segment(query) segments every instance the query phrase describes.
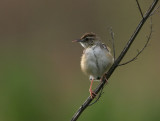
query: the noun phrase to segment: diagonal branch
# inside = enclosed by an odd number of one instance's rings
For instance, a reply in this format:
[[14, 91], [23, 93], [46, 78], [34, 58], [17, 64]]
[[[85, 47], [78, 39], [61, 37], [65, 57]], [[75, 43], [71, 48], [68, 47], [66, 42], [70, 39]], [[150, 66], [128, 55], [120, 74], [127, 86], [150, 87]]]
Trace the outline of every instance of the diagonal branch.
[[131, 62], [132, 62], [137, 59], [137, 58], [144, 50], [147, 46], [151, 38], [152, 32], [153, 32], [152, 27], [152, 19], [151, 17], [150, 27], [150, 31], [149, 36], [145, 36], [147, 37], [147, 40], [144, 46], [140, 51], [138, 50], [136, 51], [138, 51], [137, 55], [130, 60], [124, 63], [118, 65], [120, 66], [125, 65]]
[[[154, 0], [152, 4], [148, 10], [147, 11], [143, 18], [138, 25], [136, 29], [131, 37], [128, 42], [119, 56], [109, 70], [107, 74], [105, 74], [103, 80], [102, 78], [102, 82], [97, 86], [97, 88], [93, 91], [97, 94], [104, 86], [106, 82], [106, 79], [105, 78], [109, 79], [112, 74], [118, 66], [119, 64], [126, 54], [128, 50], [134, 41], [139, 32], [146, 21], [157, 4], [159, 0]], [[94, 98], [93, 99], [89, 96], [86, 100], [78, 110], [73, 116], [71, 120], [72, 121], [76, 121], [78, 118], [86, 108], [87, 108]]]

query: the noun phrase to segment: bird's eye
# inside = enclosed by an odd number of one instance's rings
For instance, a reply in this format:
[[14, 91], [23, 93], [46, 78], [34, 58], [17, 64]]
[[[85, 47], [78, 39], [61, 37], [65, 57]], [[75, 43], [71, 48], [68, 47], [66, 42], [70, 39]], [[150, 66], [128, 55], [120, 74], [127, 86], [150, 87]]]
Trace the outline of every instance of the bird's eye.
[[90, 40], [88, 39], [90, 38], [85, 38], [86, 41]]

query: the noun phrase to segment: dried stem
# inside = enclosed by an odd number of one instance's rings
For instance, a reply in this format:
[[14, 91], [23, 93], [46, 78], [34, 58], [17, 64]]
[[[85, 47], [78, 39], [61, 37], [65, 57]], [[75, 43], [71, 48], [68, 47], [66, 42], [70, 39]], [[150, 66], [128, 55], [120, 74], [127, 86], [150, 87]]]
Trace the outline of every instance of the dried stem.
[[112, 44], [113, 54], [114, 60], [114, 62], [116, 58], [115, 55], [116, 57], [115, 49], [115, 45], [114, 32], [113, 33], [112, 28], [111, 26], [109, 30], [111, 35], [112, 41], [111, 40]]
[[139, 3], [138, 0], [136, 0], [138, 7], [139, 10], [142, 17], [143, 19], [143, 14]]

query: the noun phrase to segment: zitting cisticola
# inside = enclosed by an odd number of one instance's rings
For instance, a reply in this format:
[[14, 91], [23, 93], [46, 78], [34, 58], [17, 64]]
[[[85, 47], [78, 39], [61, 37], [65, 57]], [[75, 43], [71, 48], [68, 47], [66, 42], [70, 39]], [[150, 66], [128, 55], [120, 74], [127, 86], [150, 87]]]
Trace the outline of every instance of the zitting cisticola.
[[95, 94], [92, 90], [92, 84], [94, 80], [100, 80], [103, 76], [108, 70], [113, 63], [114, 61], [113, 57], [110, 52], [110, 48], [105, 45], [105, 44], [101, 42], [100, 38], [94, 33], [90, 32], [85, 34], [79, 39], [72, 41], [75, 42], [79, 42], [84, 48], [84, 49], [81, 60], [81, 68], [84, 73], [90, 76], [89, 78], [91, 81], [90, 89], [89, 90], [92, 99]]

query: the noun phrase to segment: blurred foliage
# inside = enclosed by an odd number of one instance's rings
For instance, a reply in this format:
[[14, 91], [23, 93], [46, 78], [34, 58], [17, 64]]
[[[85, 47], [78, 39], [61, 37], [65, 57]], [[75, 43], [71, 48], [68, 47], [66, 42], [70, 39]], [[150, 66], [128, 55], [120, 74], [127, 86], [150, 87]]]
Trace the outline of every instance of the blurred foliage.
[[[31, 1], [23, 0], [6, 0], [0, 2], [0, 36], [0, 95], [0, 121], [65, 121], [70, 120], [73, 114], [88, 96], [89, 94], [88, 90], [90, 82], [88, 81], [88, 77], [81, 72], [79, 64], [82, 48], [80, 45], [73, 43], [71, 41], [78, 38], [85, 32], [94, 32], [101, 36], [102, 40], [109, 45], [111, 45], [108, 40], [111, 39], [110, 35], [108, 31], [108, 27], [112, 26], [115, 35], [116, 51], [117, 56], [121, 51], [136, 27], [141, 18], [135, 1], [129, 0], [118, 1], [100, 0], [66, 0], [35, 0]], [[79, 119], [79, 121], [137, 121], [160, 121], [159, 111], [160, 113], [160, 74], [159, 76], [160, 68], [160, 57], [158, 53], [160, 52], [159, 43], [160, 45], [159, 37], [160, 26], [159, 22], [160, 18], [159, 13], [153, 16], [153, 26], [154, 32], [149, 45], [136, 61], [124, 66], [118, 68], [109, 80], [109, 84], [105, 87], [103, 96], [98, 103], [88, 108]], [[142, 47], [146, 40], [145, 36], [149, 33], [149, 20], [140, 33], [124, 60], [125, 61], [131, 58], [136, 54], [136, 50]], [[153, 0], [140, 0], [143, 12], [148, 8], [152, 1]], [[99, 82], [94, 82], [95, 87]]]

